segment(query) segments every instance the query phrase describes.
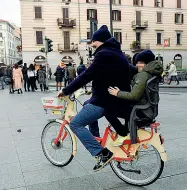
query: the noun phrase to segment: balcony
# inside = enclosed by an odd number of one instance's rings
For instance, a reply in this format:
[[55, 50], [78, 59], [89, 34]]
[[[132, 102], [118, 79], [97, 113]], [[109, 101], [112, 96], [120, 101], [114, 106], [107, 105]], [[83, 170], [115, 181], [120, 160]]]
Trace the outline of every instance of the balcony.
[[68, 52], [72, 53], [70, 52], [74, 53], [78, 52], [78, 44], [71, 43], [73, 44], [69, 45], [71, 44], [64, 44], [66, 45], [62, 44], [58, 44], [58, 52], [60, 53]]
[[74, 28], [76, 25], [76, 19], [67, 18], [63, 19], [64, 18], [58, 18], [57, 21], [57, 23], [60, 29], [63, 28]]
[[134, 52], [140, 52], [146, 49], [150, 49], [150, 43], [142, 44], [141, 42], [141, 44], [138, 42], [134, 41], [130, 46], [131, 51]]
[[132, 23], [132, 27], [134, 30], [139, 29], [146, 29], [148, 26], [148, 21], [136, 22], [138, 21], [133, 21]]

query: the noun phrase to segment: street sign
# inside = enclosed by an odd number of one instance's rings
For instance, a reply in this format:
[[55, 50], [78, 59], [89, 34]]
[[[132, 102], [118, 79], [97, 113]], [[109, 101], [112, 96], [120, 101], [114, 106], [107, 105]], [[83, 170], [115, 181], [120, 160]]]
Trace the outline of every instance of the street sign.
[[168, 39], [164, 39], [164, 47], [170, 47], [170, 38]]

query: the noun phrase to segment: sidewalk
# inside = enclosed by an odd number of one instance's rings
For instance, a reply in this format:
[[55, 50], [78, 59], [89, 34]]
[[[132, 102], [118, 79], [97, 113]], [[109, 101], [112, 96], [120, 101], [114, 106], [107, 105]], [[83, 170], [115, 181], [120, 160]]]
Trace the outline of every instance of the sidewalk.
[[[110, 190], [141, 190], [142, 188], [131, 186], [123, 182], [114, 174], [109, 166], [108, 166], [99, 172], [93, 172], [92, 169], [95, 163], [95, 161], [78, 140], [78, 151], [76, 156], [68, 166], [63, 168], [53, 166], [45, 157], [42, 151], [41, 144], [41, 133], [48, 119], [52, 119], [53, 117], [50, 113], [46, 115], [41, 104], [41, 97], [48, 96], [54, 96], [56, 92], [48, 94], [39, 91], [32, 93], [24, 93], [21, 95], [8, 93], [8, 89], [0, 92], [0, 177], [0, 190]], [[153, 184], [143, 189], [150, 190], [171, 190], [186, 189], [187, 179], [187, 147], [186, 143], [187, 131], [186, 124], [187, 120], [186, 115], [187, 107], [187, 103], [185, 102], [186, 94], [182, 94], [175, 96], [167, 94], [161, 94], [161, 98], [158, 122], [161, 123], [160, 129], [164, 136], [165, 140], [164, 146], [166, 148], [169, 160], [165, 165], [164, 171], [159, 179]], [[107, 123], [104, 118], [99, 121], [100, 131], [103, 132]], [[82, 97], [80, 100], [84, 102], [87, 97]], [[173, 102], [173, 98], [175, 98], [175, 105]]]
[[[160, 88], [187, 88], [187, 81], [180, 81], [180, 84], [178, 85], [176, 85], [176, 82], [172, 82], [170, 85], [166, 84], [160, 84]], [[56, 83], [55, 80], [51, 80], [50, 82], [49, 80], [49, 87], [56, 87]], [[90, 84], [91, 86], [91, 83]]]

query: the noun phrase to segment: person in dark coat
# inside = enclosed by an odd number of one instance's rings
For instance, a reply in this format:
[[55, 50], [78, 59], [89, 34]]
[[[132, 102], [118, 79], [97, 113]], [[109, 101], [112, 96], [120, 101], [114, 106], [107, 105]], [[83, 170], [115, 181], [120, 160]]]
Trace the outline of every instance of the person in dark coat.
[[86, 66], [83, 64], [83, 61], [81, 61], [80, 64], [77, 69], [77, 74], [79, 75], [85, 71], [86, 70]]
[[28, 86], [28, 76], [27, 72], [28, 70], [27, 65], [25, 62], [24, 65], [22, 69], [23, 78], [24, 82], [24, 86], [25, 92], [27, 92]]
[[41, 92], [42, 91], [46, 91], [46, 72], [44, 68], [43, 69], [42, 65], [40, 65], [40, 68], [37, 72], [38, 82], [40, 85]]
[[103, 117], [105, 107], [108, 107], [114, 109], [121, 106], [127, 102], [120, 99], [109, 94], [108, 91], [109, 86], [118, 86], [125, 91], [130, 91], [130, 78], [129, 71], [130, 69], [129, 64], [125, 56], [121, 50], [120, 43], [116, 41], [116, 39], [111, 37], [111, 35], [106, 25], [103, 25], [100, 29], [95, 32], [92, 39], [92, 47], [96, 49], [94, 56], [95, 56], [92, 64], [67, 87], [57, 94], [60, 96], [66, 96], [74, 92], [88, 83], [92, 81], [92, 96], [88, 102], [81, 110], [73, 119], [70, 123], [70, 128], [76, 135], [91, 154], [93, 156], [97, 156], [100, 160], [92, 170], [97, 171], [101, 169], [112, 160], [113, 153], [108, 150], [107, 148], [103, 148], [95, 139], [91, 133], [85, 127], [90, 124]]
[[58, 92], [58, 88], [59, 86], [61, 91], [63, 78], [64, 76], [64, 71], [65, 73], [64, 69], [59, 66], [58, 66], [55, 73], [54, 74], [56, 78], [56, 89]]

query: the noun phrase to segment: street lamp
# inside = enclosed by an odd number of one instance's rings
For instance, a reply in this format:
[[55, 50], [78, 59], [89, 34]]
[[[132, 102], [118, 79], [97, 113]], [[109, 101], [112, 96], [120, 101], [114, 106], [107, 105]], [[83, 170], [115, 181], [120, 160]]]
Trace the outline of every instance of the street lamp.
[[110, 14], [110, 30], [112, 37], [113, 35], [113, 23], [112, 18], [113, 20], [112, 15], [112, 0], [109, 0]]

